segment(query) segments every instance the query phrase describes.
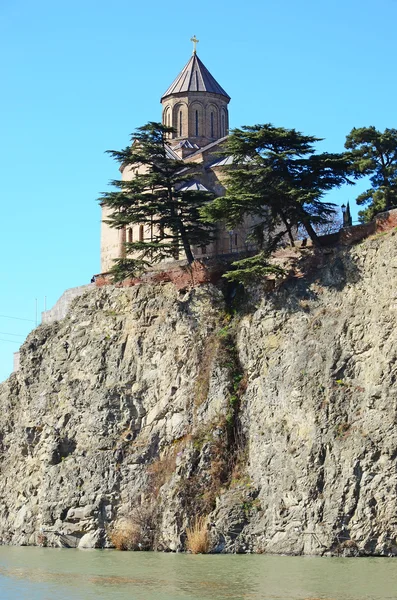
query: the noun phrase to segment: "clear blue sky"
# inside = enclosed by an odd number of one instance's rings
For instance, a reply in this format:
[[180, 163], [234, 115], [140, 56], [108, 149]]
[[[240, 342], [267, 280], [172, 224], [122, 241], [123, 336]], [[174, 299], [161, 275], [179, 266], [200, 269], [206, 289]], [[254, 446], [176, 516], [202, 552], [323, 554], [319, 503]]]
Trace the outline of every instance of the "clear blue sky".
[[[230, 112], [231, 126], [268, 122], [326, 138], [320, 148], [330, 151], [342, 150], [346, 134], [355, 126], [396, 127], [396, 46], [397, 0], [335, 0], [327, 2], [316, 0], [248, 0], [244, 2], [185, 2], [179, 5], [156, 0], [111, 2], [98, 0], [1, 0], [0, 5], [0, 55], [2, 90], [0, 96], [1, 248], [0, 343], [0, 380], [4, 379], [12, 369], [12, 354], [34, 323], [36, 297], [39, 311], [54, 304], [65, 288], [85, 284], [99, 269], [100, 212], [95, 198], [106, 189], [109, 180], [118, 176], [117, 165], [103, 151], [125, 147], [134, 128], [148, 121], [161, 119], [159, 98], [191, 56], [191, 35], [199, 37], [198, 55], [231, 97]], [[361, 189], [343, 189], [329, 199], [341, 202], [354, 199]]]

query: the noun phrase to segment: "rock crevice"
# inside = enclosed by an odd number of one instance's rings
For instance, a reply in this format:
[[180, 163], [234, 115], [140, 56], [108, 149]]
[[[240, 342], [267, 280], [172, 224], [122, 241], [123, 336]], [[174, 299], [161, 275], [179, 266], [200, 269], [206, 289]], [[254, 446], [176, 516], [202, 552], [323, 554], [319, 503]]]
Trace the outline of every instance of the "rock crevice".
[[239, 311], [231, 316], [218, 289], [210, 284], [184, 292], [167, 283], [141, 285], [124, 289], [111, 288], [91, 289], [73, 302], [65, 319], [38, 327], [21, 347], [21, 369], [0, 386], [0, 542], [16, 544], [78, 545], [97, 548], [123, 542], [128, 548], [186, 549], [186, 530], [200, 514], [206, 516], [211, 548], [218, 552], [265, 552], [299, 554], [396, 554], [397, 429], [396, 358], [397, 273], [395, 269], [396, 237], [393, 232], [329, 256], [303, 279], [289, 280], [269, 294], [256, 287], [246, 294]]

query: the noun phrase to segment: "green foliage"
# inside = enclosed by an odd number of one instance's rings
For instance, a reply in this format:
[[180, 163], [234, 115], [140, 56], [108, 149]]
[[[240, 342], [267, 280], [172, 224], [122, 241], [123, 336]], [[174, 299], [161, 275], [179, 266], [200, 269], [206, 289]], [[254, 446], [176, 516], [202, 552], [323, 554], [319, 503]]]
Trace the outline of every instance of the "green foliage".
[[115, 261], [115, 263], [111, 269], [111, 273], [114, 281], [117, 282], [123, 281], [127, 277], [135, 277], [140, 275], [145, 272], [149, 265], [149, 262], [141, 259], [124, 258], [120, 258]]
[[252, 283], [264, 278], [269, 274], [273, 274], [279, 277], [285, 275], [285, 270], [275, 265], [270, 265], [268, 261], [268, 254], [264, 252], [260, 252], [260, 253], [252, 257], [245, 258], [241, 260], [232, 263], [232, 270], [222, 275], [229, 281], [239, 283], [246, 285]]
[[227, 325], [223, 327], [216, 332], [217, 336], [221, 338], [227, 338], [230, 334], [230, 327], [231, 326]]
[[314, 143], [321, 140], [312, 136], [306, 136], [293, 129], [276, 128], [269, 124], [248, 126], [233, 130], [225, 144], [224, 154], [233, 157], [233, 164], [229, 168], [225, 183], [227, 189], [226, 196], [217, 198], [203, 209], [203, 215], [213, 222], [223, 221], [231, 228], [242, 223], [248, 215], [262, 222], [256, 229], [257, 243], [261, 247], [259, 234], [262, 233], [262, 241], [273, 238], [281, 233], [288, 235], [293, 245], [294, 239], [294, 230], [302, 225], [315, 244], [320, 245], [314, 226], [326, 223], [334, 213], [334, 205], [323, 201], [323, 195], [328, 191], [345, 183], [352, 183], [348, 176], [351, 170], [350, 157], [346, 154], [314, 154]]
[[149, 265], [169, 257], [178, 257], [181, 249], [189, 263], [193, 262], [192, 246], [208, 245], [214, 238], [214, 226], [203, 222], [199, 211], [202, 206], [214, 197], [212, 193], [201, 191], [183, 191], [184, 184], [197, 174], [197, 165], [189, 164], [188, 169], [184, 163], [170, 156], [167, 144], [167, 138], [173, 130], [159, 123], [151, 122], [140, 128], [131, 136], [131, 144], [122, 151], [107, 151], [125, 168], [130, 168], [135, 172], [132, 181], [114, 181], [110, 183], [117, 189], [101, 194], [100, 203], [111, 210], [106, 221], [113, 228], [120, 229], [136, 224], [143, 225], [148, 239], [125, 243], [124, 252], [125, 256], [117, 260], [112, 271], [115, 279], [119, 280], [139, 274], [147, 269]]
[[374, 126], [353, 129], [347, 137], [345, 146], [350, 152], [356, 177], [369, 175], [372, 186], [356, 198], [357, 205], [367, 207], [359, 212], [359, 217], [362, 222], [370, 222], [377, 213], [392, 207], [397, 207], [397, 129], [387, 129], [383, 132], [377, 130]]
[[199, 371], [198, 375], [196, 379], [194, 395], [194, 402], [195, 406], [200, 406], [207, 398], [210, 385], [210, 380], [214, 361], [217, 355], [219, 345], [219, 341], [216, 335], [211, 335], [206, 338], [201, 356]]

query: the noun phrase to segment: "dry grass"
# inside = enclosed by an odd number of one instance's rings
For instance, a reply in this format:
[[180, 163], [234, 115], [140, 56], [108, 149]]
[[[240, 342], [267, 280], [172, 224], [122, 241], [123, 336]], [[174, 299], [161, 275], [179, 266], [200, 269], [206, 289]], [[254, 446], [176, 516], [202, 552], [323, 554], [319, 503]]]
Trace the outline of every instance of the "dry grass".
[[194, 554], [204, 554], [208, 553], [210, 547], [209, 532], [207, 526], [207, 517], [197, 517], [194, 522], [192, 527], [187, 528], [186, 532], [187, 540], [186, 545], [187, 549]]
[[157, 498], [161, 487], [171, 478], [175, 471], [176, 467], [176, 457], [180, 447], [178, 443], [173, 448], [168, 448], [162, 456], [149, 465], [147, 471], [149, 476], [148, 489], [150, 494]]
[[219, 350], [220, 342], [216, 335], [212, 335], [207, 338], [200, 359], [200, 369], [195, 383], [194, 400], [194, 404], [197, 408], [204, 403], [207, 398], [210, 386], [210, 380], [213, 366]]
[[48, 543], [48, 538], [44, 534], [40, 533], [37, 535], [36, 542], [37, 540], [37, 545], [43, 547], [47, 547]]
[[130, 520], [124, 519], [117, 522], [109, 533], [109, 538], [113, 546], [117, 549], [122, 551], [139, 549], [139, 546], [141, 538], [141, 529], [139, 525]]
[[108, 536], [113, 546], [119, 550], [149, 550], [153, 549], [156, 530], [157, 530], [158, 508], [156, 503], [148, 503], [144, 505], [137, 505], [130, 510], [128, 516], [119, 518], [108, 533]]

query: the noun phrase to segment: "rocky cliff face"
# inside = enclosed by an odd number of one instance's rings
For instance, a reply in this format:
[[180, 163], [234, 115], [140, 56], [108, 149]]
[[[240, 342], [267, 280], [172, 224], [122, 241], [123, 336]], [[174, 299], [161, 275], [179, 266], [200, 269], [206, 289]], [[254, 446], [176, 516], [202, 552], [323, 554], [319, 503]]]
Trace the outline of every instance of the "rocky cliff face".
[[396, 383], [397, 239], [394, 232], [336, 254], [305, 278], [290, 280], [271, 293], [252, 290], [231, 315], [220, 291], [211, 285], [180, 292], [171, 284], [142, 285], [127, 289], [99, 288], [76, 300], [65, 320], [35, 329], [21, 350], [21, 369], [0, 386], [0, 538], [3, 543], [95, 546], [109, 545], [129, 530], [131, 548], [185, 549], [186, 529], [199, 514], [208, 517], [211, 550], [233, 552], [396, 554], [397, 430]]

